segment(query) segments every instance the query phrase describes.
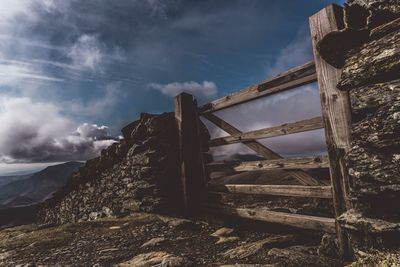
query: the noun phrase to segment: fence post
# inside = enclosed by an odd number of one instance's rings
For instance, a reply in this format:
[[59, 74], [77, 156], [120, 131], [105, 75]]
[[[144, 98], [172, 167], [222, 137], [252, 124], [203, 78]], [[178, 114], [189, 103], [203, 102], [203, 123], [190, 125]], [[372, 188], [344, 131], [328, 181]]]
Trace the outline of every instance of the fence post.
[[[310, 18], [310, 27], [315, 61], [321, 100], [322, 116], [324, 120], [326, 140], [328, 151], [330, 166], [330, 172], [333, 194], [333, 200], [336, 218], [350, 208], [350, 203], [348, 199], [349, 183], [347, 171], [344, 159], [345, 154], [349, 149], [351, 145], [351, 135], [350, 131], [351, 121], [350, 103], [348, 93], [337, 89], [337, 85], [341, 74], [341, 70], [334, 67], [325, 62], [319, 54], [316, 48], [317, 43], [327, 34], [333, 31], [339, 30], [344, 27], [343, 16], [343, 8], [336, 5], [330, 5], [317, 13]], [[345, 231], [336, 223], [337, 234], [339, 242], [340, 255], [345, 259], [352, 259], [352, 251], [348, 237]]]
[[204, 198], [206, 182], [202, 151], [202, 148], [200, 132], [200, 121], [198, 113], [197, 103], [191, 94], [182, 93], [175, 97], [175, 118], [178, 130], [179, 146], [179, 163], [182, 193], [183, 197], [183, 204], [185, 212], [194, 213], [198, 210]]

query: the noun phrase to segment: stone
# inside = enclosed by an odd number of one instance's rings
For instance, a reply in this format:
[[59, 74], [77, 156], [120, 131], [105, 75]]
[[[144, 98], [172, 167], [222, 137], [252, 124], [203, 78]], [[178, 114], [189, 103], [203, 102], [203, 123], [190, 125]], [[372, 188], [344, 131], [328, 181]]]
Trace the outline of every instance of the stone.
[[109, 217], [113, 216], [113, 211], [109, 208], [107, 207], [103, 207], [102, 209], [102, 213], [105, 217]]
[[370, 39], [373, 40], [381, 38], [390, 33], [396, 31], [400, 29], [400, 18], [399, 18], [395, 20], [379, 26], [375, 28], [370, 31]]
[[325, 256], [332, 258], [339, 258], [339, 251], [338, 242], [336, 236], [332, 234], [324, 234], [321, 240], [321, 243], [318, 249], [318, 255]]
[[364, 7], [356, 4], [347, 4], [347, 2], [344, 6], [344, 17], [346, 28], [358, 29], [362, 29], [366, 27], [367, 27], [367, 21], [370, 14], [368, 10]]
[[238, 241], [240, 240], [240, 238], [236, 236], [232, 236], [224, 237], [226, 236], [222, 236], [218, 238], [220, 239], [214, 244], [222, 244]]
[[167, 224], [169, 227], [174, 228], [180, 228], [192, 227], [194, 226], [194, 222], [190, 220], [186, 219], [178, 218], [166, 217], [162, 216], [164, 217], [160, 217], [160, 220]]
[[290, 244], [296, 240], [295, 236], [289, 235], [285, 235], [287, 236], [273, 236], [257, 241], [253, 242], [233, 248], [226, 251], [222, 253], [222, 256], [227, 258], [234, 259], [243, 259], [253, 255], [260, 252], [264, 247], [269, 246], [286, 244]]
[[101, 213], [97, 212], [91, 212], [89, 215], [89, 220], [96, 220], [100, 218], [101, 217]]
[[372, 218], [395, 218], [398, 214], [400, 207], [400, 166], [397, 154], [400, 155], [400, 121], [399, 117], [400, 111], [400, 79], [387, 82], [361, 86], [354, 88], [350, 91], [350, 98], [352, 109], [353, 121], [351, 129], [352, 133], [352, 142], [350, 150], [346, 153], [346, 162], [351, 182], [350, 196], [355, 208], [366, 216]]
[[174, 113], [165, 113], [160, 115], [142, 114], [140, 119], [128, 125], [122, 130], [125, 140], [115, 143], [103, 151], [100, 157], [88, 160], [79, 172], [69, 177], [66, 185], [54, 194], [54, 196], [45, 202], [38, 214], [39, 224], [60, 224], [78, 221], [95, 220], [102, 217], [122, 216], [141, 211], [152, 212], [168, 207], [176, 207], [179, 200], [179, 191], [178, 170], [176, 164], [178, 152]]
[[213, 233], [212, 232], [211, 236], [216, 237], [227, 236], [233, 233], [235, 229], [224, 227], [222, 228], [221, 228], [217, 230]]
[[371, 266], [400, 266], [400, 251], [397, 249], [398, 250], [386, 251], [371, 250], [367, 252], [357, 251], [356, 252], [357, 257], [355, 261], [347, 265], [347, 267]]
[[118, 267], [152, 267], [150, 266], [158, 267], [162, 267], [185, 266], [188, 262], [186, 258], [180, 257], [175, 256], [166, 252], [160, 251], [155, 252], [151, 252], [142, 254], [136, 256], [130, 260], [116, 265]]
[[336, 259], [331, 259], [313, 254], [312, 249], [308, 247], [298, 246], [292, 246], [294, 247], [280, 248], [273, 248], [269, 250], [267, 254], [269, 258], [270, 258], [280, 266], [310, 266], [327, 267], [331, 267], [335, 266], [339, 267], [343, 266], [343, 262]]
[[[356, 7], [360, 10], [363, 9], [368, 12], [367, 23], [367, 28], [373, 28], [392, 20], [400, 16], [400, 4], [399, 0], [348, 0], [346, 5], [353, 8]], [[354, 14], [349, 14], [354, 16]]]
[[333, 66], [337, 68], [342, 68], [345, 64], [345, 54], [346, 52], [363, 44], [368, 40], [369, 36], [369, 31], [362, 29], [355, 29], [348, 28], [338, 31], [334, 31], [330, 33], [323, 37], [321, 41], [318, 42], [316, 48], [323, 59], [328, 63]]
[[11, 251], [8, 251], [0, 253], [0, 261], [4, 260], [13, 255], [14, 253]]
[[167, 240], [163, 237], [159, 237], [157, 238], [153, 238], [146, 242], [140, 247], [144, 248], [149, 247], [153, 247], [162, 243], [166, 241]]
[[382, 219], [370, 218], [363, 214], [353, 209], [351, 209], [341, 215], [338, 219], [339, 224], [351, 234], [355, 248], [360, 249], [372, 249], [370, 248], [380, 249], [396, 247], [400, 247], [400, 223], [398, 220], [394, 221], [390, 221]]
[[344, 90], [349, 90], [355, 87], [365, 85], [371, 83], [375, 83], [384, 82], [400, 78], [400, 29], [387, 35], [377, 40], [371, 41], [358, 48], [353, 49], [347, 52], [345, 56], [346, 62], [343, 68], [340, 80], [338, 84], [338, 88]]
[[278, 267], [277, 265], [269, 264], [236, 264], [232, 265], [221, 265], [218, 267]]

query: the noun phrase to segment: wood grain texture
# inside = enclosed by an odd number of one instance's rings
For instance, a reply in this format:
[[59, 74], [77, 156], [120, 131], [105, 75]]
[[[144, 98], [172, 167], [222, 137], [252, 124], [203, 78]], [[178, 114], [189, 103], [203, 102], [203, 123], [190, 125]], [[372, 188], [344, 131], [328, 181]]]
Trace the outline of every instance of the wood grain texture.
[[313, 216], [297, 214], [279, 212], [271, 211], [266, 208], [240, 208], [232, 207], [224, 205], [207, 205], [206, 209], [211, 211], [233, 216], [249, 219], [257, 220], [266, 222], [271, 223], [276, 223], [299, 228], [306, 229], [321, 231], [331, 233], [335, 233], [335, 219], [331, 218]]
[[208, 190], [219, 192], [238, 194], [263, 195], [272, 195], [281, 196], [300, 197], [323, 198], [332, 199], [332, 190], [331, 186], [310, 186], [288, 185], [263, 185], [241, 184], [228, 184], [224, 185], [210, 184], [208, 186]]
[[175, 118], [177, 126], [179, 142], [179, 158], [181, 182], [183, 201], [183, 205], [186, 212], [192, 213], [196, 211], [203, 201], [205, 193], [206, 180], [204, 166], [199, 123], [200, 122], [197, 108], [197, 104], [192, 95], [184, 93], [182, 93], [175, 97]]
[[257, 139], [267, 138], [285, 135], [320, 129], [324, 128], [322, 117], [314, 117], [316, 118], [308, 119], [292, 123], [288, 123], [278, 126], [267, 128], [257, 130], [239, 134], [214, 139], [210, 141], [209, 145], [211, 147], [224, 145], [243, 142], [247, 141], [251, 141]]
[[316, 81], [316, 74], [314, 62], [310, 62], [292, 69], [277, 76], [246, 88], [228, 95], [224, 97], [211, 102], [201, 107], [199, 110], [201, 114], [213, 112], [236, 105], [265, 96], [273, 94], [311, 83]]
[[[266, 159], [279, 159], [283, 158], [277, 153], [267, 147], [256, 141], [252, 140], [253, 141], [246, 141], [242, 143], [258, 154], [263, 156]], [[211, 113], [206, 113], [208, 114], [203, 114], [203, 118], [204, 117], [216, 125], [229, 134], [233, 135], [242, 133], [240, 130]], [[299, 181], [302, 185], [318, 185], [321, 183], [311, 176], [306, 173], [302, 171], [290, 171], [290, 175]]]
[[[325, 132], [330, 165], [330, 172], [335, 212], [336, 219], [350, 206], [347, 200], [349, 185], [348, 177], [344, 157], [345, 153], [350, 148], [351, 138], [350, 128], [351, 124], [351, 118], [349, 96], [347, 92], [338, 90], [337, 85], [341, 74], [341, 70], [335, 68], [324, 61], [319, 54], [316, 48], [317, 44], [324, 36], [333, 31], [339, 30], [344, 27], [343, 16], [343, 9], [336, 5], [330, 5], [316, 14], [310, 17], [310, 27], [312, 38], [313, 49], [318, 79], [318, 83], [320, 91], [322, 114], [325, 126]], [[343, 258], [352, 258], [352, 253], [348, 237], [337, 223], [337, 232], [341, 254]]]
[[328, 157], [324, 156], [319, 157], [314, 157], [292, 158], [288, 158], [271, 160], [251, 161], [246, 162], [222, 163], [217, 162], [211, 163], [206, 165], [207, 170], [216, 171], [220, 170], [224, 170], [228, 167], [238, 172], [262, 170], [281, 169], [287, 170], [294, 169], [308, 169], [329, 168]]

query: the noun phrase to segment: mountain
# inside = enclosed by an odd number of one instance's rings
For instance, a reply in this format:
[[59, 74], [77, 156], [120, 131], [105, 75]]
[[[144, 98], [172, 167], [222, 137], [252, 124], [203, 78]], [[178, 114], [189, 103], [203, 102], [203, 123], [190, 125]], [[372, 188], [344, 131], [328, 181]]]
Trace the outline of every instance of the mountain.
[[57, 190], [66, 183], [67, 178], [74, 172], [78, 171], [78, 169], [84, 165], [84, 163], [78, 162], [69, 162], [57, 165], [50, 166], [40, 171], [22, 179], [16, 178], [7, 178], [12, 181], [0, 187], [0, 209], [25, 206], [41, 202], [49, 197]]
[[7, 184], [8, 184], [15, 181], [22, 180], [26, 179], [32, 176], [32, 174], [26, 174], [24, 175], [14, 175], [0, 176], [0, 188]]

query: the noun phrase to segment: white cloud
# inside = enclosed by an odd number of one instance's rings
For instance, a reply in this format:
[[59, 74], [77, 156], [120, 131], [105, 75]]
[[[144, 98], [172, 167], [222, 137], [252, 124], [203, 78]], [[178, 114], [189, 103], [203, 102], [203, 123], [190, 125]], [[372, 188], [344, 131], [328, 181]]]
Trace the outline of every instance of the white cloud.
[[41, 3], [43, 7], [46, 11], [50, 13], [51, 12], [52, 12], [57, 9], [57, 4], [55, 0], [41, 0]]
[[83, 34], [79, 38], [74, 45], [73, 45], [68, 53], [68, 55], [71, 59], [74, 65], [93, 71], [97, 71], [102, 69], [101, 64], [103, 60], [104, 56], [102, 50], [103, 50], [102, 45], [96, 36], [92, 35]]
[[273, 64], [267, 64], [266, 68], [267, 76], [270, 77], [276, 75], [292, 68], [303, 64], [309, 62], [313, 58], [312, 53], [311, 43], [310, 36], [308, 30], [300, 29], [295, 39], [285, 47], [281, 49], [281, 50], [277, 58]]
[[62, 110], [54, 104], [41, 102], [33, 102], [31, 99], [22, 97], [2, 97], [0, 101], [0, 162], [38, 162], [76, 160], [83, 160], [97, 156], [100, 150], [115, 142], [108, 133], [108, 127], [85, 123], [79, 126], [74, 130], [75, 124], [69, 119], [62, 115]]
[[62, 101], [59, 103], [70, 115], [88, 119], [103, 118], [112, 115], [109, 111], [113, 110], [117, 104], [124, 98], [125, 93], [121, 88], [119, 82], [107, 84], [104, 88], [100, 90], [96, 90], [96, 96], [91, 100], [83, 101], [80, 99], [74, 99], [70, 101]]
[[0, 85], [11, 85], [11, 86], [23, 84], [26, 80], [35, 80], [51, 82], [62, 82], [63, 79], [47, 75], [46, 73], [42, 72], [40, 68], [36, 68], [37, 66], [25, 62], [17, 61], [8, 61], [8, 62], [0, 60]]
[[1, 3], [0, 16], [0, 20], [2, 23], [6, 22], [11, 19], [18, 15], [22, 15], [27, 16], [25, 15], [31, 15], [30, 8], [32, 4], [32, 0], [2, 0]]
[[215, 83], [210, 81], [204, 81], [201, 83], [199, 83], [192, 81], [188, 82], [177, 82], [166, 84], [151, 83], [147, 85], [149, 88], [160, 91], [161, 93], [165, 95], [174, 97], [180, 93], [184, 92], [192, 94], [197, 97], [202, 98], [208, 98], [216, 95], [217, 91], [217, 87]]

